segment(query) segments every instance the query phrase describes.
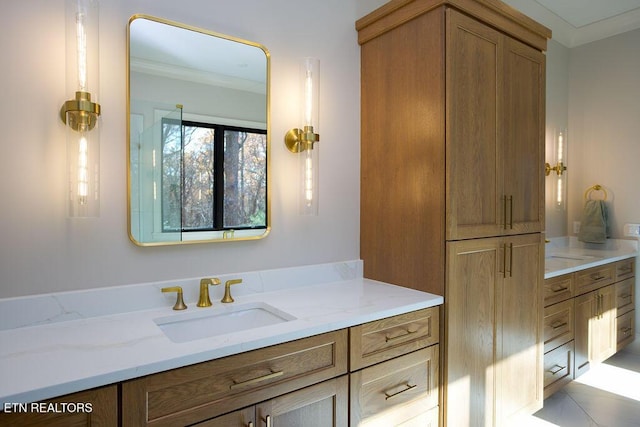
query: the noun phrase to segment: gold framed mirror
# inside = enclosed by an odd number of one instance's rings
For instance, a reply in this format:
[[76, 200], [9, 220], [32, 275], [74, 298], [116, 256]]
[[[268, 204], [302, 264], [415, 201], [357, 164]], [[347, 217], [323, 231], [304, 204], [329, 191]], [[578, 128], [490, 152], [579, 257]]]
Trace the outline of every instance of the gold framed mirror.
[[264, 238], [270, 232], [270, 160], [269, 98], [270, 86], [270, 56], [266, 48], [259, 44], [152, 16], [138, 14], [130, 17], [127, 35], [127, 107], [128, 129], [127, 152], [128, 188], [128, 230], [130, 238], [137, 245], [150, 246], [208, 242], [223, 242]]

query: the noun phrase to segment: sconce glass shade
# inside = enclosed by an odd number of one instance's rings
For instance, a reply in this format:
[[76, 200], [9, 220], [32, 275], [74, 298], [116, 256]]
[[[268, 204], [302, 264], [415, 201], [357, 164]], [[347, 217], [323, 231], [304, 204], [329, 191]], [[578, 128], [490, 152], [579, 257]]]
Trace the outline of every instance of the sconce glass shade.
[[319, 114], [319, 61], [314, 58], [304, 58], [301, 63], [301, 74], [300, 78], [302, 99], [301, 100], [301, 120], [304, 125], [302, 129], [296, 128], [290, 129], [285, 135], [284, 142], [290, 152], [300, 154], [299, 159], [300, 176], [299, 181], [299, 199], [300, 215], [318, 215], [318, 185], [319, 155], [317, 142], [321, 139], [318, 132]]
[[307, 57], [302, 59], [301, 68], [301, 79], [303, 99], [302, 122], [305, 127], [309, 126], [313, 128], [316, 133], [319, 133], [319, 59]]
[[560, 210], [564, 210], [566, 206], [567, 182], [567, 176], [566, 172], [567, 168], [567, 149], [568, 137], [566, 129], [561, 129], [556, 131], [554, 145], [555, 143], [555, 155], [556, 163], [555, 170], [557, 175], [557, 179], [555, 191], [555, 199], [556, 209]]
[[76, 96], [63, 104], [60, 113], [61, 119], [66, 125], [67, 157], [67, 211], [69, 217], [98, 217], [100, 212], [99, 153], [99, 123], [100, 107], [95, 98], [99, 90], [99, 4], [97, 0], [66, 0], [66, 92]]

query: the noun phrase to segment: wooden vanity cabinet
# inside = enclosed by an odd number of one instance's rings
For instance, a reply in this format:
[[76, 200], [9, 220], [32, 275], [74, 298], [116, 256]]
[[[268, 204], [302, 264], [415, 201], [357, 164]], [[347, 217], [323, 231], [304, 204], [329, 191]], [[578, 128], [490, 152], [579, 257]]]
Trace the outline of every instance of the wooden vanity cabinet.
[[[47, 405], [41, 412], [31, 410], [31, 404], [27, 404], [28, 412], [18, 412], [18, 407], [12, 413], [0, 412], [0, 425], [16, 427], [38, 426], [57, 427], [109, 427], [118, 425], [118, 396], [117, 385], [110, 385], [63, 396], [40, 403]], [[86, 404], [90, 404], [91, 410], [80, 410], [78, 404], [82, 404], [85, 409]], [[61, 406], [62, 405], [76, 404], [73, 408], [69, 405], [66, 411]], [[49, 405], [54, 405], [49, 410]]]
[[545, 372], [545, 398], [559, 390], [563, 385], [587, 371], [592, 363], [602, 362], [634, 340], [635, 296], [635, 258], [630, 258], [620, 261], [586, 269], [545, 280], [545, 354], [544, 358]]
[[574, 274], [568, 274], [544, 280], [544, 353], [544, 395], [545, 399], [560, 389], [575, 378], [575, 339], [576, 331], [574, 295], [575, 291], [575, 279]]
[[281, 344], [152, 375], [124, 382], [122, 386], [123, 402], [122, 410], [123, 426], [158, 426], [189, 425], [280, 396], [347, 373], [347, 330], [341, 330]]
[[374, 426], [439, 426], [439, 379], [440, 373], [439, 320], [440, 314], [438, 306], [383, 319], [350, 328], [350, 425], [354, 427]]
[[[267, 427], [271, 426], [294, 427], [340, 427], [368, 425], [372, 417], [382, 411], [393, 420], [431, 420], [434, 427], [438, 425], [439, 391], [439, 306], [382, 319], [357, 326], [147, 376], [122, 383], [122, 426], [157, 426], [196, 425], [200, 427]], [[350, 369], [347, 362], [350, 353], [351, 362]]]
[[615, 284], [616, 304], [617, 319], [616, 320], [616, 330], [617, 352], [634, 340], [635, 336], [635, 276], [635, 259], [616, 262], [616, 279], [620, 278], [622, 280]]

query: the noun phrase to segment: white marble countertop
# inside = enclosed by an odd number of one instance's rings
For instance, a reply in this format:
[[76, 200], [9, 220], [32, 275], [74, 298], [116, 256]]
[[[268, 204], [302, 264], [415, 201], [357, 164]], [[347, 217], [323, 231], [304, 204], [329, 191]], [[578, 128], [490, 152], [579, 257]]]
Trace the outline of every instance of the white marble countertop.
[[[281, 270], [234, 275], [245, 279], [246, 285], [233, 286], [235, 303], [222, 305], [219, 300], [221, 290], [212, 291], [213, 308], [196, 308], [192, 280], [181, 282], [192, 291], [185, 293], [188, 310], [172, 311], [175, 294], [168, 295], [159, 293], [159, 287], [176, 284], [171, 282], [123, 287], [95, 292], [89, 291], [0, 300], [0, 310], [6, 318], [0, 320], [0, 398], [2, 404], [32, 402], [226, 356], [348, 327], [391, 316], [442, 304], [443, 297], [361, 278], [362, 264], [356, 261], [322, 266], [324, 279], [334, 280], [320, 284], [317, 280], [301, 280], [297, 286], [292, 279], [305, 277], [305, 268], [296, 268], [293, 275]], [[158, 318], [205, 310], [224, 312], [232, 307], [257, 302], [266, 303], [292, 316], [294, 320], [224, 335], [181, 343], [173, 343], [153, 320]], [[97, 298], [105, 304], [113, 304], [124, 295], [135, 300], [146, 293], [158, 299], [160, 306], [134, 311], [119, 312], [97, 307], [89, 314], [70, 308], [73, 304], [80, 306]], [[22, 314], [28, 304], [33, 312], [31, 318]], [[279, 283], [280, 289], [273, 289], [270, 283]]]
[[574, 237], [564, 237], [562, 238], [553, 238], [545, 247], [545, 279], [554, 277], [621, 260], [638, 256], [638, 240], [631, 240], [609, 239], [605, 244], [587, 244], [580, 242]]

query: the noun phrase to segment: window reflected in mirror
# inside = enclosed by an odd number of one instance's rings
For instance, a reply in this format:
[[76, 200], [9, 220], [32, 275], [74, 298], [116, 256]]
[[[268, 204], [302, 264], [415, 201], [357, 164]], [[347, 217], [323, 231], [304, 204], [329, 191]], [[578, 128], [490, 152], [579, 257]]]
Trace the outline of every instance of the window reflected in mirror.
[[174, 232], [236, 230], [266, 228], [266, 131], [258, 129], [240, 128], [196, 122], [181, 122], [171, 119], [162, 119], [162, 223], [164, 232]]

